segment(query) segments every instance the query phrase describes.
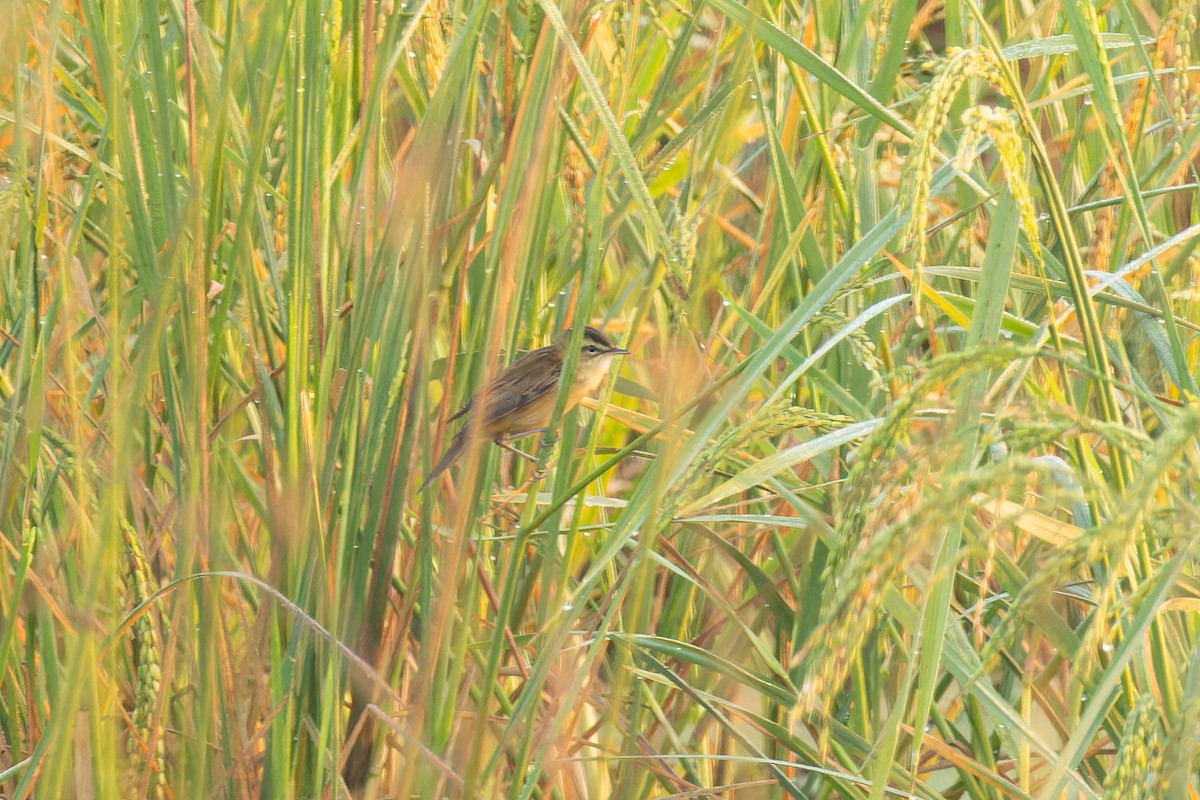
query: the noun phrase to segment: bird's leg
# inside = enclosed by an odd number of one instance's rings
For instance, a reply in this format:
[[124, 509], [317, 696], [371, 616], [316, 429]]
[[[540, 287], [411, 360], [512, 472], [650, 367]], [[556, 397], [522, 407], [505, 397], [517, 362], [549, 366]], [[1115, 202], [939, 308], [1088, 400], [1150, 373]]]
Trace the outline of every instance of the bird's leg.
[[[518, 449], [504, 442], [498, 437], [494, 442], [499, 446], [515, 454], [524, 458], [535, 465], [535, 469], [528, 477], [520, 489], [522, 491], [526, 490], [532, 483], [541, 480], [545, 475], [545, 471], [536, 469], [537, 459], [533, 456]], [[547, 429], [544, 427], [514, 434], [508, 438], [515, 439], [541, 432], [545, 432]]]
[[537, 458], [505, 442], [501, 438], [497, 438], [493, 441], [496, 445], [506, 450], [531, 462], [536, 464]]
[[543, 433], [547, 431], [547, 427], [541, 427], [512, 434], [506, 437], [510, 439], [516, 439], [537, 433]]
[[503, 439], [515, 440], [536, 433], [542, 433], [546, 431], [547, 427], [541, 427], [504, 436], [494, 439], [494, 443], [503, 448], [533, 463], [537, 461], [536, 457], [506, 443]]

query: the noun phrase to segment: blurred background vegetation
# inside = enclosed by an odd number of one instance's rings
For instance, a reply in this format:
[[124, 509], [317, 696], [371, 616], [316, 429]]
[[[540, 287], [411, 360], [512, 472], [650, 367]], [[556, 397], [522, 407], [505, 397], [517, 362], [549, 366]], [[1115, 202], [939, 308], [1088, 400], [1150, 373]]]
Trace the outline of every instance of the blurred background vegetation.
[[[618, 0], [0, 1], [0, 794], [10, 797], [348, 797], [413, 798], [1197, 798], [1200, 711], [1198, 179], [1197, 22], [1191, 2], [974, 0]], [[446, 420], [499, 367], [574, 324], [595, 324], [634, 353], [598, 395], [542, 437], [520, 440], [545, 473], [489, 444], [418, 495], [416, 488], [455, 430]]]

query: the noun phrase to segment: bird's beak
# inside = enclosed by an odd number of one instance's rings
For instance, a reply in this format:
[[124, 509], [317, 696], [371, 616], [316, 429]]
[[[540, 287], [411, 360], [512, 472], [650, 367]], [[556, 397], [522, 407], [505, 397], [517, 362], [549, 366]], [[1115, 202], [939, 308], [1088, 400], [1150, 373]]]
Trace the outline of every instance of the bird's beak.
[[614, 356], [625, 355], [629, 355], [630, 351], [620, 348], [614, 348], [610, 350], [609, 349], [608, 354]]

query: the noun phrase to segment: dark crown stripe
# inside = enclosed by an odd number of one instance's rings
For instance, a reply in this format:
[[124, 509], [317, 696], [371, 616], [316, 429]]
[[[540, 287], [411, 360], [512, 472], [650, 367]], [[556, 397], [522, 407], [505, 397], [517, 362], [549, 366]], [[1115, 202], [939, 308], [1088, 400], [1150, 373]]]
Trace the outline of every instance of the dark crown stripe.
[[584, 340], [592, 342], [601, 346], [606, 349], [613, 349], [614, 345], [597, 329], [587, 325], [584, 332]]

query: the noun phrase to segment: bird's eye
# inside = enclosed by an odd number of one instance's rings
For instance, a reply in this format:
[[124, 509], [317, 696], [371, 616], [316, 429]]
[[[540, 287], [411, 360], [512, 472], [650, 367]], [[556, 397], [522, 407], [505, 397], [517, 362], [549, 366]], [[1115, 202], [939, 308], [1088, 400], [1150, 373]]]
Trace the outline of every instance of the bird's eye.
[[599, 348], [594, 345], [587, 345], [584, 349], [584, 351], [590, 354], [595, 354], [599, 352]]

